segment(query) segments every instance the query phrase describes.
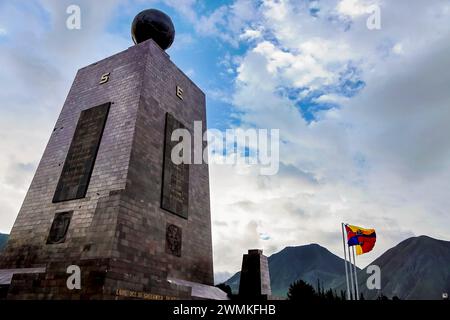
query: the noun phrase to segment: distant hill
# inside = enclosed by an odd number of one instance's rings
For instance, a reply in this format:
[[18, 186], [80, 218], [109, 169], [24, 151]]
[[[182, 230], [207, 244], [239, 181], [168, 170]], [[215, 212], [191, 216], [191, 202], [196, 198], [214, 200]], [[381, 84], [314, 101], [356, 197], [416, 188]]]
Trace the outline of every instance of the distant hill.
[[[450, 241], [437, 240], [427, 236], [420, 236], [407, 239], [387, 251], [369, 265], [378, 265], [381, 270], [381, 290], [368, 290], [366, 286], [367, 275], [366, 269], [358, 271], [359, 292], [363, 293], [365, 299], [375, 299], [381, 294], [390, 298], [397, 297], [401, 299], [418, 300], [429, 300], [442, 299], [442, 292], [450, 293]], [[346, 290], [345, 279], [345, 269], [343, 260], [319, 245], [314, 244], [298, 247], [288, 247], [268, 258], [273, 296], [286, 296], [289, 285], [296, 280], [301, 279], [316, 287], [318, 278], [321, 282], [321, 286], [325, 288], [333, 288], [338, 294], [342, 290]], [[238, 292], [240, 273], [236, 274], [225, 282], [232, 287], [233, 292]]]
[[6, 244], [8, 240], [9, 236], [10, 235], [5, 234], [1, 234], [0, 232], [0, 251], [2, 251], [2, 250]]
[[[288, 247], [277, 253], [272, 255], [268, 259], [271, 282], [272, 294], [281, 297], [285, 297], [290, 284], [299, 279], [301, 279], [316, 287], [319, 278], [323, 288], [329, 288], [340, 279], [345, 276], [345, 271], [344, 260], [317, 244], [311, 244], [297, 247]], [[238, 272], [225, 282], [232, 288], [234, 293], [238, 292], [240, 277], [240, 272]]]
[[[450, 294], [450, 241], [446, 241], [434, 239], [427, 236], [420, 236], [407, 239], [396, 246], [388, 250], [371, 264], [379, 266], [381, 270], [381, 282], [382, 288], [381, 293], [390, 298], [396, 296], [402, 299], [415, 299], [419, 300], [438, 299], [442, 299], [442, 293], [446, 292]], [[365, 284], [368, 277], [365, 270], [361, 270], [358, 275], [359, 288], [366, 298], [373, 299], [379, 294], [376, 290], [368, 290]]]

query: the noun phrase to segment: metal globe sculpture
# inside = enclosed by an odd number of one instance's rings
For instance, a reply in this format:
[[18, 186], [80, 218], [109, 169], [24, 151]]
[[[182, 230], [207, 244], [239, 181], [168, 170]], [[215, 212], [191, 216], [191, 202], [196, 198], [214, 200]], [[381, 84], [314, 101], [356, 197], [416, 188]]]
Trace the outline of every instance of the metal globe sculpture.
[[164, 50], [168, 49], [173, 43], [175, 36], [175, 29], [171, 18], [163, 12], [155, 9], [149, 9], [141, 12], [134, 18], [131, 31], [133, 40], [136, 45], [147, 40], [152, 39]]

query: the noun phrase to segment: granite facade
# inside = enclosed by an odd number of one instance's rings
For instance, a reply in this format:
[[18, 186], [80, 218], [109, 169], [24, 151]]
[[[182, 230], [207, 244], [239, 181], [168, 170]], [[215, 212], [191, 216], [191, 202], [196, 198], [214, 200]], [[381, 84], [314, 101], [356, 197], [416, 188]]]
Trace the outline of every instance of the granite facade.
[[[118, 299], [142, 297], [189, 298], [190, 289], [167, 281], [168, 277], [209, 285], [213, 284], [212, 250], [208, 168], [206, 164], [189, 166], [188, 218], [183, 218], [161, 208], [164, 150], [164, 134], [166, 114], [171, 113], [192, 132], [194, 121], [202, 121], [206, 130], [206, 108], [204, 93], [171, 62], [168, 55], [152, 41], [148, 40], [127, 50], [79, 70], [74, 81], [12, 230], [9, 242], [0, 259], [0, 269], [46, 267], [46, 274], [14, 274], [7, 298], [16, 299]], [[81, 112], [106, 103], [111, 104], [86, 193], [83, 198], [53, 203], [53, 199]], [[64, 212], [72, 212], [71, 220], [63, 243], [46, 244], [55, 215]], [[166, 248], [167, 225], [174, 225], [182, 230], [182, 244], [179, 255], [171, 254]], [[66, 286], [66, 268], [72, 264], [80, 266], [82, 271], [82, 289], [70, 291]], [[176, 96], [177, 86], [183, 89], [183, 100]], [[108, 82], [100, 84], [101, 76], [110, 73]], [[127, 297], [124, 292], [141, 292]]]

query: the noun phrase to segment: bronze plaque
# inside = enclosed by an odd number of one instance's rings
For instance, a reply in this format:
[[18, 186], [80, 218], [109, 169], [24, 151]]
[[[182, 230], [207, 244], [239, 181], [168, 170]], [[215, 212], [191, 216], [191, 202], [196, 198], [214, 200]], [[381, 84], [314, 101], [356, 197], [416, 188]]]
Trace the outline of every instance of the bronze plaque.
[[47, 239], [47, 244], [56, 244], [63, 243], [65, 240], [72, 216], [72, 212], [62, 212], [60, 213], [56, 213]]
[[166, 235], [166, 252], [181, 258], [182, 236], [182, 229], [172, 224], [168, 224], [167, 226]]
[[188, 217], [189, 180], [189, 164], [181, 164], [177, 165], [172, 162], [171, 157], [172, 148], [177, 145], [180, 141], [171, 141], [172, 132], [177, 129], [183, 129], [186, 127], [177, 120], [169, 113], [166, 113], [166, 120], [164, 152], [163, 177], [162, 194], [161, 206], [163, 209], [187, 219]]
[[110, 106], [110, 103], [107, 103], [82, 111], [76, 127], [75, 133], [66, 158], [63, 168], [53, 199], [53, 203], [83, 198], [85, 197], [97, 155], [104, 129]]

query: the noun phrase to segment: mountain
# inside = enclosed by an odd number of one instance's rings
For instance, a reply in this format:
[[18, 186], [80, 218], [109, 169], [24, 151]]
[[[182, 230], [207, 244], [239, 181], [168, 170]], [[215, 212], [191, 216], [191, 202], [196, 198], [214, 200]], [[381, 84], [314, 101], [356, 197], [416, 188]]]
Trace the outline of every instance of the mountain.
[[0, 232], [0, 252], [3, 249], [6, 244], [7, 240], [8, 242], [9, 235], [5, 234], [1, 234]]
[[[379, 266], [381, 271], [381, 290], [369, 290], [366, 285], [368, 276], [366, 269], [358, 271], [359, 292], [363, 293], [365, 299], [375, 299], [381, 294], [390, 298], [396, 296], [401, 299], [416, 300], [429, 300], [442, 299], [442, 293], [450, 293], [450, 241], [444, 241], [425, 236], [420, 236], [407, 239], [387, 251], [369, 265]], [[346, 290], [344, 261], [319, 245], [313, 244], [299, 247], [288, 247], [268, 258], [273, 296], [286, 296], [289, 285], [296, 280], [301, 279], [317, 287], [317, 279], [320, 279], [322, 288], [332, 288], [338, 293], [342, 290]], [[236, 274], [225, 282], [232, 287], [233, 292], [237, 292], [239, 287], [240, 273]]]
[[[271, 255], [268, 259], [271, 282], [272, 294], [276, 296], [283, 297], [287, 296], [289, 285], [300, 278], [316, 287], [319, 278], [321, 286], [325, 288], [331, 288], [340, 279], [345, 276], [345, 271], [344, 260], [317, 244], [312, 244], [296, 247], [287, 247], [278, 253]], [[225, 282], [232, 288], [234, 293], [238, 292], [240, 277], [240, 272], [238, 272]]]
[[[384, 253], [371, 264], [379, 266], [381, 270], [381, 293], [390, 298], [396, 296], [402, 299], [421, 300], [442, 299], [442, 292], [450, 293], [450, 241], [437, 240], [427, 236], [420, 236], [407, 239]], [[358, 273], [359, 286], [360, 290], [366, 298], [373, 299], [380, 293], [376, 290], [368, 290], [365, 284], [368, 276], [365, 269]]]

